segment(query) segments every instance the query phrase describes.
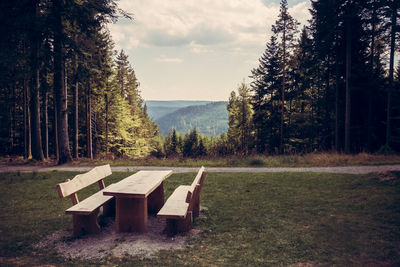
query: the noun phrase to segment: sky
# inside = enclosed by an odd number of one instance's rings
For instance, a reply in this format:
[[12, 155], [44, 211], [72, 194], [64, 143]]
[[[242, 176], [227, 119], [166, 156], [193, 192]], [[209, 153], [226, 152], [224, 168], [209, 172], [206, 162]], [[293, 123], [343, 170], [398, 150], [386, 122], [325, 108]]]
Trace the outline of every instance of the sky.
[[[264, 51], [271, 34], [271, 27], [276, 21], [279, 11], [279, 0], [122, 0], [118, 0], [118, 7], [134, 15], [134, 20], [121, 19], [116, 23], [108, 26], [117, 50], [123, 49], [126, 53], [140, 83], [141, 96], [146, 100], [198, 100], [227, 101], [231, 91], [235, 90], [241, 82], [250, 83], [251, 69], [258, 67], [258, 60]], [[299, 31], [311, 16], [309, 15], [310, 0], [288, 0], [289, 13], [301, 23]]]

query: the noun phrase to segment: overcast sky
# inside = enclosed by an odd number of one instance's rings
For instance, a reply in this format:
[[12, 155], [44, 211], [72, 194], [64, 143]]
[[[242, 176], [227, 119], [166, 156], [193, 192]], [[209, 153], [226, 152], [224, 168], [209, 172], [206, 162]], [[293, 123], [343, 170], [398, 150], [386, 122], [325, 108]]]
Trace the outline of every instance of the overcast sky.
[[[271, 33], [270, 29], [277, 18], [279, 11], [279, 0], [127, 0], [119, 0], [118, 4], [120, 8], [133, 14], [134, 21], [122, 19], [115, 24], [108, 25], [117, 49], [124, 49], [135, 71], [140, 84], [141, 95], [146, 100], [202, 100], [227, 101], [231, 92], [244, 80], [248, 83], [251, 70], [258, 65], [258, 59], [262, 54]], [[304, 25], [310, 17], [309, 10], [310, 0], [288, 0], [290, 14], [300, 22]]]

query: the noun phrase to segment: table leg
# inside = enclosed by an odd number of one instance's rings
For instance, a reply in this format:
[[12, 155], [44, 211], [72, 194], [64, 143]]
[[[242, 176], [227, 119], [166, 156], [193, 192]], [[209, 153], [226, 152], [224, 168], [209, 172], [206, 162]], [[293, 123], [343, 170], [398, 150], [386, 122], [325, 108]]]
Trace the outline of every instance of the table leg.
[[151, 213], [156, 213], [161, 209], [164, 204], [164, 194], [163, 181], [148, 197], [148, 212]]
[[130, 198], [116, 197], [116, 232], [147, 232], [148, 219], [147, 202], [147, 198]]

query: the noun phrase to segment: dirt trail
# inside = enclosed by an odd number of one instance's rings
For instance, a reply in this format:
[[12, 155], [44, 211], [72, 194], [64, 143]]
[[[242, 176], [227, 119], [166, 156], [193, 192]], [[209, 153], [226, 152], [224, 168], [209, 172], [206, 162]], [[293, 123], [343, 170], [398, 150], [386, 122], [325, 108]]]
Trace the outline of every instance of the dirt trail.
[[[400, 164], [395, 165], [362, 166], [331, 167], [253, 167], [206, 167], [207, 172], [235, 172], [260, 173], [283, 172], [314, 172], [337, 173], [360, 174], [373, 173], [391, 171], [400, 171]], [[0, 165], [0, 172], [47, 172], [56, 170], [59, 171], [72, 171], [83, 172], [88, 171], [94, 167], [92, 166], [55, 166], [51, 167], [33, 166], [7, 165]], [[194, 172], [198, 172], [198, 167], [169, 167], [147, 166], [114, 166], [116, 167], [111, 167], [113, 172], [129, 172], [141, 170], [172, 170], [176, 173]]]

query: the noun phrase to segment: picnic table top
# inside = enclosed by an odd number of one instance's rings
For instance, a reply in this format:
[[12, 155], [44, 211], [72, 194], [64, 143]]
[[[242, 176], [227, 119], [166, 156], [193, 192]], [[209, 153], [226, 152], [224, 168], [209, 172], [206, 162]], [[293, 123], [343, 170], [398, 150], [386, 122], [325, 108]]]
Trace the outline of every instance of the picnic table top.
[[166, 171], [140, 171], [124, 179], [117, 183], [111, 185], [102, 191], [104, 195], [124, 197], [135, 198], [145, 198], [159, 186], [164, 180], [170, 176], [173, 172], [171, 169]]

